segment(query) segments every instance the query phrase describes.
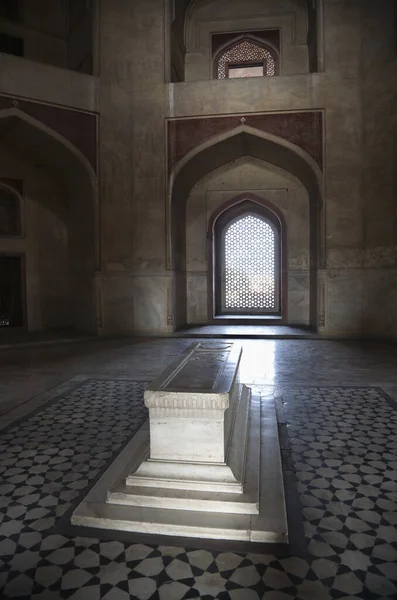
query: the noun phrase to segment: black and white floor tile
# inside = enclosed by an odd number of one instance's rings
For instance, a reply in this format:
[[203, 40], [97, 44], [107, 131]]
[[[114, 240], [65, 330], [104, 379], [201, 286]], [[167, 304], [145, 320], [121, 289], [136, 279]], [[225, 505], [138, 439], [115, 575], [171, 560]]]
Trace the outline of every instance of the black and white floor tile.
[[141, 382], [86, 379], [35, 413], [0, 433], [0, 597], [50, 600], [60, 598], [121, 600], [131, 598], [141, 600], [180, 600], [189, 598], [247, 600], [287, 600], [293, 598], [304, 600], [397, 598], [397, 407], [381, 390], [370, 388], [326, 388], [300, 387], [276, 391], [280, 420], [288, 435], [290, 463], [294, 471], [301, 503], [308, 554], [303, 556], [243, 553], [128, 542], [115, 538], [80, 536], [59, 527], [79, 500], [135, 432], [146, 417], [142, 399], [145, 384]]

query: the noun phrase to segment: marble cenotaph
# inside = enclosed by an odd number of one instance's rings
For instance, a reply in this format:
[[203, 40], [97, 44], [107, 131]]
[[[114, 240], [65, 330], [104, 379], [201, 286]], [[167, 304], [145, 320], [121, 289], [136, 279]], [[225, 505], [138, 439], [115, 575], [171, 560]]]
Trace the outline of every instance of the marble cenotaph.
[[149, 411], [149, 418], [73, 514], [72, 523], [76, 525], [153, 534], [260, 542], [286, 542], [288, 538], [280, 453], [273, 397], [263, 400], [240, 381], [241, 345], [227, 342], [194, 343], [160, 376], [154, 380], [144, 394], [144, 401]]

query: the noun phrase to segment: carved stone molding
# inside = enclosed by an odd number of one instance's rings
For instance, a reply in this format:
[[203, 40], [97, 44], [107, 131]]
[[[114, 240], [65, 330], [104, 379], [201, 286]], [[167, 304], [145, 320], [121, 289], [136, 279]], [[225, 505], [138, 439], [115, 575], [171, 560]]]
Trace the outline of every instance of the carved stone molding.
[[177, 410], [182, 412], [185, 411], [196, 410], [205, 411], [220, 410], [224, 411], [229, 405], [229, 398], [228, 394], [205, 394], [179, 393], [171, 394], [167, 392], [160, 396], [161, 392], [147, 392], [145, 394], [145, 406], [151, 409], [161, 409], [165, 411]]

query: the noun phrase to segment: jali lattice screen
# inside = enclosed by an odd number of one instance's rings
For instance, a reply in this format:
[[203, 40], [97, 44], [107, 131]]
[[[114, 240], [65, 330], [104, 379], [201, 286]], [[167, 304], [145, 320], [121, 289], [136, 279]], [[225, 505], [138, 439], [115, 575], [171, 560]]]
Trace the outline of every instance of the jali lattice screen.
[[277, 244], [276, 233], [269, 223], [254, 215], [246, 215], [236, 220], [224, 231], [224, 247], [223, 310], [254, 312], [274, 312], [278, 310], [277, 278], [276, 267], [276, 248]]
[[275, 60], [271, 52], [262, 46], [248, 40], [244, 40], [239, 43], [226, 50], [219, 58], [217, 64], [217, 75], [218, 79], [227, 78], [227, 67], [228, 63], [239, 64], [260, 62], [264, 62], [264, 74], [268, 76], [274, 76], [276, 71]]

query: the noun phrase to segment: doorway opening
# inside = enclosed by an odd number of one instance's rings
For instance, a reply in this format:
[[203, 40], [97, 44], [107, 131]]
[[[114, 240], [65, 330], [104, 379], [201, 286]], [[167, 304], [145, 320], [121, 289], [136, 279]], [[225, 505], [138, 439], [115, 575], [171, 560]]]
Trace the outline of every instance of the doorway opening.
[[25, 327], [22, 276], [22, 256], [0, 256], [0, 329], [21, 328]]

